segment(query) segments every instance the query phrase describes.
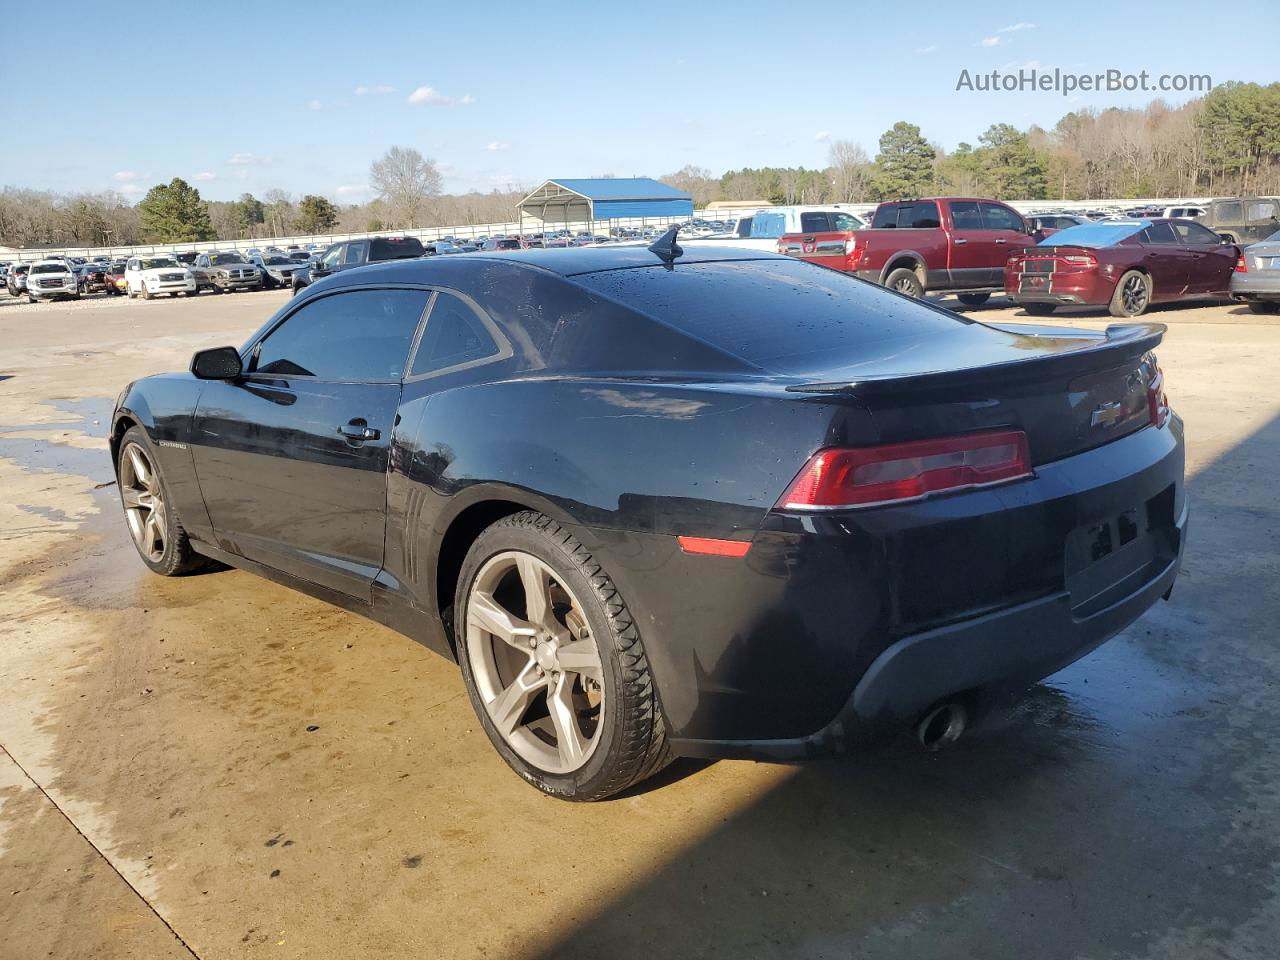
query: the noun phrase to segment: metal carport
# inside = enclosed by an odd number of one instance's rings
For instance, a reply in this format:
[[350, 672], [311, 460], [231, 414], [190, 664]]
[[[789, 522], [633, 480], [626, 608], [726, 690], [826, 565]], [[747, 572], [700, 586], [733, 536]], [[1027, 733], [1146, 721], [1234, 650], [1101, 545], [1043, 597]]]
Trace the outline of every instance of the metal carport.
[[625, 219], [671, 218], [691, 217], [693, 212], [692, 195], [650, 178], [591, 178], [587, 179], [554, 179], [545, 181], [520, 202], [519, 207], [522, 229], [527, 217], [544, 224], [563, 225]]

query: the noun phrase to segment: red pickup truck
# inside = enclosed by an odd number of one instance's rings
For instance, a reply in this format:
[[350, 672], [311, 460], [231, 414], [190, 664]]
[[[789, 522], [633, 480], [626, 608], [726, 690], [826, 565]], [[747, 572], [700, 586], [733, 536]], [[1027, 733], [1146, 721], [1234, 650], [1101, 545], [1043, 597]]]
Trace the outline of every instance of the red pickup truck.
[[778, 240], [778, 252], [848, 272], [913, 297], [934, 293], [956, 293], [961, 301], [972, 306], [985, 302], [992, 292], [1003, 291], [1003, 267], [1010, 256], [1037, 242], [1038, 238], [1019, 212], [998, 201], [969, 198], [928, 198], [880, 203], [868, 229], [837, 232], [789, 233]]

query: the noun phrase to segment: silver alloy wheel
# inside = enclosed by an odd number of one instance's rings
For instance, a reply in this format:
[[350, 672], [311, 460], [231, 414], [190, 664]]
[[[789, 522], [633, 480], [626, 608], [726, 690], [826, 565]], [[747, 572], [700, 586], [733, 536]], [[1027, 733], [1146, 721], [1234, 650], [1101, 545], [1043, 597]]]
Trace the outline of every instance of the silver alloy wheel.
[[508, 745], [526, 762], [550, 774], [568, 774], [580, 768], [590, 759], [600, 739], [606, 705], [601, 657], [580, 602], [547, 564], [527, 552], [511, 550], [490, 557], [476, 575], [467, 600], [466, 621], [467, 653], [476, 687], [493, 724]]
[[119, 484], [129, 529], [140, 552], [152, 562], [158, 563], [162, 560], [166, 547], [166, 511], [156, 470], [143, 448], [136, 443], [129, 443], [121, 454]]
[[1122, 293], [1122, 302], [1125, 310], [1132, 314], [1140, 313], [1146, 304], [1147, 298], [1147, 289], [1146, 282], [1142, 275], [1136, 273], [1126, 281]]

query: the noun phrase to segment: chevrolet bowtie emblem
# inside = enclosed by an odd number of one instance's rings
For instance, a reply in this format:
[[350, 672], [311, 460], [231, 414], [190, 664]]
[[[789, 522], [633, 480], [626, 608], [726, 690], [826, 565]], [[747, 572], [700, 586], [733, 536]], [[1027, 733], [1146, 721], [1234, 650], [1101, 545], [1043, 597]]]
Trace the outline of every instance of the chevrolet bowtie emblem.
[[1117, 423], [1125, 417], [1125, 412], [1120, 401], [1115, 401], [1101, 404], [1092, 412], [1090, 426], [1111, 426]]

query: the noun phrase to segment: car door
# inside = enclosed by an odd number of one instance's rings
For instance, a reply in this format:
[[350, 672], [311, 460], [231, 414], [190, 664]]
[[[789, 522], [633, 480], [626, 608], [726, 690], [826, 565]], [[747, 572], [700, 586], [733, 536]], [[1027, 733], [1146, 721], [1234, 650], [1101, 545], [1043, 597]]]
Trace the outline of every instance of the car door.
[[1238, 255], [1236, 245], [1222, 242], [1218, 235], [1198, 223], [1190, 221], [1174, 221], [1171, 226], [1190, 259], [1190, 273], [1187, 292], [1193, 294], [1222, 292], [1228, 290]]
[[132, 258], [127, 262], [125, 278], [127, 291], [132, 294], [141, 289], [141, 272], [140, 259], [136, 258]]
[[987, 249], [987, 259], [983, 262], [986, 272], [987, 279], [983, 285], [1000, 285], [1003, 281], [1004, 266], [1009, 256], [1034, 244], [1035, 240], [1029, 233], [1026, 222], [1017, 212], [1003, 204], [987, 201], [979, 201], [978, 205], [981, 214], [984, 232], [989, 245]]
[[1134, 237], [1134, 243], [1141, 247], [1141, 263], [1152, 279], [1152, 299], [1170, 299], [1181, 295], [1186, 291], [1191, 278], [1193, 257], [1180, 243], [1169, 223], [1157, 220]]
[[954, 200], [949, 203], [950, 213], [948, 275], [945, 283], [935, 285], [957, 288], [990, 286], [1002, 280], [1004, 260], [1000, 260], [1000, 270], [993, 275], [990, 265], [997, 256], [994, 244], [995, 235], [984, 226], [977, 200]]
[[245, 353], [245, 374], [234, 380], [208, 383], [195, 410], [191, 445], [199, 483], [219, 545], [225, 550], [366, 601], [383, 561], [388, 466], [405, 365], [430, 295], [420, 289], [343, 290], [308, 301], [290, 311]]

